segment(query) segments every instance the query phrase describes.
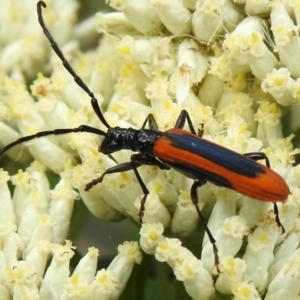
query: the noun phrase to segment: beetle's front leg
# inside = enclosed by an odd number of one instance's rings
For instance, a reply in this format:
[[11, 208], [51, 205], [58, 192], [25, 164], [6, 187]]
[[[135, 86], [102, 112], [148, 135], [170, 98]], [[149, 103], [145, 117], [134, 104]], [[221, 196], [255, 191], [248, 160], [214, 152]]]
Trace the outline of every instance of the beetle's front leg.
[[140, 207], [139, 216], [140, 223], [142, 223], [142, 219], [144, 215], [145, 207], [146, 200], [149, 193], [149, 192], [138, 171], [137, 168], [142, 165], [147, 165], [158, 166], [161, 170], [166, 170], [170, 169], [170, 168], [156, 159], [154, 157], [142, 154], [135, 154], [131, 156], [131, 161], [133, 168], [132, 168], [141, 187], [144, 194], [143, 198], [142, 198]]
[[158, 131], [158, 127], [157, 123], [152, 114], [149, 114], [145, 120], [141, 128], [142, 129], [144, 129], [146, 126], [148, 122], [149, 125], [149, 129], [156, 131]]
[[[99, 177], [94, 179], [88, 183], [86, 184], [85, 191], [89, 191], [92, 187], [102, 182], [105, 176], [109, 174], [124, 172], [128, 171], [133, 169], [132, 162], [127, 162], [115, 166], [108, 169]], [[139, 167], [138, 165], [137, 167]]]
[[93, 180], [86, 185], [85, 190], [86, 191], [90, 190], [94, 186], [102, 182], [105, 176], [109, 174], [118, 173], [133, 170], [138, 181], [142, 189], [144, 195], [141, 201], [141, 205], [139, 213], [139, 217], [141, 224], [144, 213], [145, 208], [145, 204], [149, 191], [146, 186], [141, 177], [137, 169], [142, 165], [149, 165], [156, 166], [163, 170], [167, 170], [170, 168], [164, 164], [153, 157], [148, 155], [142, 154], [133, 154], [131, 157], [131, 161], [117, 165], [108, 169], [99, 177]]

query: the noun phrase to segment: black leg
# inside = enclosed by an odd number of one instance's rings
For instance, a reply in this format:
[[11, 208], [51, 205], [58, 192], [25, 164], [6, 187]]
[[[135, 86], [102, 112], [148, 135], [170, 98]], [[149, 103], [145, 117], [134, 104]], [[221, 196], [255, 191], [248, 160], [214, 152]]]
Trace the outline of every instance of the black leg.
[[204, 133], [204, 124], [202, 123], [199, 125], [201, 126], [198, 130], [197, 135], [200, 137], [202, 137]]
[[142, 129], [144, 129], [146, 126], [148, 122], [149, 125], [149, 129], [156, 131], [158, 131], [158, 127], [157, 123], [152, 114], [149, 114], [145, 120], [141, 128]]
[[280, 220], [279, 215], [278, 207], [276, 203], [273, 203], [274, 207], [275, 220], [277, 224], [277, 226], [281, 228], [281, 233], [283, 234], [285, 233], [285, 229]]
[[153, 157], [142, 154], [132, 154], [130, 162], [120, 164], [108, 169], [99, 177], [93, 180], [86, 185], [85, 192], [89, 190], [94, 186], [102, 182], [105, 176], [109, 174], [118, 173], [133, 170], [138, 181], [142, 189], [144, 195], [141, 201], [141, 205], [139, 213], [140, 222], [142, 223], [142, 219], [144, 214], [145, 206], [146, 199], [149, 192], [138, 171], [137, 168], [143, 165], [149, 165], [156, 166], [163, 170], [169, 169], [170, 168], [157, 160]]
[[265, 153], [259, 152], [252, 152], [243, 154], [245, 156], [255, 161], [261, 160], [265, 160], [266, 165], [269, 169], [270, 167], [270, 163], [268, 158]]
[[[142, 165], [150, 165], [157, 166], [161, 169], [166, 170], [170, 168], [159, 161], [151, 157], [143, 155], [144, 154], [134, 154], [131, 156], [131, 160], [130, 162], [122, 163], [108, 169], [99, 177], [86, 184], [85, 191], [89, 190], [94, 186], [102, 182], [105, 176], [109, 174], [124, 172], [140, 167]], [[134, 162], [135, 166], [132, 166]]]
[[141, 177], [137, 169], [140, 165], [140, 164], [136, 162], [135, 163], [133, 159], [132, 158], [132, 162], [133, 170], [138, 181], [142, 189], [143, 193], [144, 194], [142, 199], [141, 200], [140, 208], [139, 213], [139, 219], [140, 223], [143, 223], [143, 218], [145, 209], [145, 205], [147, 197], [149, 193], [149, 191], [146, 186]]
[[[255, 161], [261, 160], [265, 160], [266, 165], [269, 169], [270, 167], [270, 163], [268, 158], [265, 153], [259, 152], [250, 152], [252, 153], [247, 153], [243, 155]], [[274, 207], [275, 220], [277, 224], [277, 226], [281, 228], [282, 234], [286, 233], [285, 232], [285, 230], [280, 220], [279, 216], [278, 207], [276, 203], [275, 202], [273, 203]]]
[[[187, 111], [186, 110], [182, 110], [178, 118], [174, 127], [182, 129], [187, 121], [189, 128], [192, 133], [196, 135], [196, 132], [192, 123], [189, 115]], [[143, 124], [141, 128], [142, 129], [144, 129], [146, 127], [147, 123], [149, 124], [149, 128], [152, 130], [158, 131], [158, 127], [157, 123], [152, 114], [149, 114]], [[201, 124], [201, 129], [198, 130], [198, 136], [202, 137], [203, 133], [203, 124]]]
[[196, 132], [192, 123], [189, 115], [187, 111], [186, 110], [182, 110], [176, 122], [175, 127], [176, 128], [180, 128], [181, 130], [184, 126], [186, 122], [187, 122], [191, 132], [196, 135]]
[[128, 171], [133, 169], [132, 162], [126, 162], [128, 163], [123, 163], [115, 166], [108, 169], [99, 177], [93, 180], [86, 184], [85, 191], [89, 191], [92, 187], [102, 182], [105, 176], [109, 174], [118, 173]]
[[198, 202], [198, 198], [197, 189], [201, 187], [204, 183], [205, 185], [205, 181], [201, 182], [199, 181], [195, 181], [192, 186], [191, 189], [191, 197], [192, 201], [195, 206], [200, 219], [208, 236], [210, 243], [212, 244], [215, 262], [215, 265], [217, 269], [218, 273], [220, 273], [219, 266], [218, 268], [219, 262], [218, 249], [216, 245], [216, 241], [213, 236], [206, 223], [203, 217], [199, 208]]

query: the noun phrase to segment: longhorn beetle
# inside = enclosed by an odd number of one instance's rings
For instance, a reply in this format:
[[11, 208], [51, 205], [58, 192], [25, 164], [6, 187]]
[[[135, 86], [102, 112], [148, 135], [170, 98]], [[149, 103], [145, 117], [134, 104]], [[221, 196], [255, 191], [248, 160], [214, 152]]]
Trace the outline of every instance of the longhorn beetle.
[[[174, 169], [190, 178], [195, 180], [191, 188], [191, 199], [203, 224], [213, 248], [216, 267], [219, 262], [218, 253], [216, 242], [204, 220], [199, 208], [197, 190], [208, 181], [218, 186], [225, 187], [255, 199], [262, 201], [273, 202], [276, 221], [284, 233], [284, 228], [280, 222], [278, 214], [277, 201], [284, 202], [287, 198], [290, 192], [286, 183], [277, 173], [270, 169], [270, 164], [266, 154], [258, 152], [248, 153], [243, 155], [211, 142], [203, 139], [201, 130], [197, 135], [187, 111], [183, 110], [179, 116], [174, 128], [170, 129], [165, 132], [159, 131], [157, 124], [152, 114], [149, 114], [140, 129], [111, 127], [103, 116], [97, 100], [88, 87], [74, 71], [64, 56], [46, 27], [42, 15], [42, 7], [47, 7], [43, 1], [38, 1], [37, 6], [38, 19], [45, 35], [67, 71], [71, 74], [75, 81], [90, 97], [93, 110], [107, 129], [107, 132], [87, 125], [82, 125], [75, 128], [65, 128], [39, 132], [35, 134], [23, 137], [7, 145], [0, 150], [0, 156], [14, 146], [33, 139], [50, 135], [58, 135], [76, 132], [85, 132], [105, 136], [98, 150], [104, 154], [110, 154], [123, 149], [131, 150], [138, 153], [132, 155], [130, 161], [120, 164], [108, 169], [99, 177], [86, 184], [85, 191], [89, 190], [95, 185], [102, 182], [104, 177], [109, 174], [133, 170], [144, 194], [141, 203], [139, 215], [141, 222], [144, 212], [146, 199], [149, 192], [138, 171], [139, 166], [148, 165], [156, 166], [163, 170]], [[187, 121], [190, 132], [182, 129]], [[266, 166], [256, 162], [259, 160], [265, 160]], [[148, 123], [149, 129], [145, 129]]]

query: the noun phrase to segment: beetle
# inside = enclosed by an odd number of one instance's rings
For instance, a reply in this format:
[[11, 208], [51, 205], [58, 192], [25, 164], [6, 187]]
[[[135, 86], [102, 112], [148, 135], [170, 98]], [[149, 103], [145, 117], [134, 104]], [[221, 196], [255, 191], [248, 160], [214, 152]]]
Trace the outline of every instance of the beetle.
[[[101, 183], [106, 175], [126, 171], [133, 170], [143, 192], [139, 216], [142, 223], [146, 199], [149, 192], [138, 171], [139, 166], [148, 165], [156, 166], [163, 170], [174, 169], [190, 178], [194, 179], [191, 189], [191, 199], [204, 226], [206, 232], [213, 247], [216, 266], [219, 262], [216, 242], [204, 220], [199, 208], [197, 190], [208, 181], [218, 186], [225, 187], [252, 198], [262, 201], [273, 202], [276, 221], [284, 233], [284, 228], [280, 222], [276, 202], [284, 202], [290, 193], [288, 186], [281, 176], [272, 170], [268, 158], [264, 153], [258, 152], [247, 153], [243, 155], [202, 138], [203, 130], [196, 133], [190, 117], [186, 110], [182, 110], [176, 122], [175, 127], [164, 132], [158, 130], [158, 126], [152, 114], [149, 114], [140, 129], [111, 127], [104, 117], [96, 98], [84, 82], [74, 71], [64, 56], [45, 25], [42, 14], [42, 7], [47, 7], [43, 1], [38, 1], [37, 6], [38, 19], [45, 35], [50, 42], [51, 46], [75, 81], [91, 98], [91, 105], [95, 113], [106, 128], [108, 132], [86, 125], [82, 125], [75, 128], [66, 128], [47, 131], [42, 131], [32, 135], [22, 137], [4, 147], [0, 151], [0, 156], [13, 147], [33, 139], [51, 135], [58, 135], [79, 132], [85, 132], [103, 136], [104, 138], [98, 150], [104, 154], [110, 154], [123, 149], [127, 149], [138, 153], [132, 154], [130, 161], [115, 166], [108, 169], [99, 177], [86, 184], [85, 190], [87, 191], [97, 184]], [[186, 123], [191, 131], [182, 129]], [[265, 165], [258, 163], [257, 160], [265, 160]]]

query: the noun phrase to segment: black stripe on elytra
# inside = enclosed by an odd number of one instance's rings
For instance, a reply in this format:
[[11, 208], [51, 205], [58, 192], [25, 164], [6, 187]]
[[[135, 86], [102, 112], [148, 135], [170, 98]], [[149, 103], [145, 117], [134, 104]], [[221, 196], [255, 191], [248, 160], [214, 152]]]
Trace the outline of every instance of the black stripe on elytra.
[[194, 154], [202, 157], [210, 161], [233, 172], [250, 178], [254, 178], [265, 172], [263, 167], [258, 164], [254, 161], [242, 155], [213, 143], [198, 138], [188, 134], [181, 134], [171, 133], [167, 132], [165, 135], [170, 141], [172, 146]]

